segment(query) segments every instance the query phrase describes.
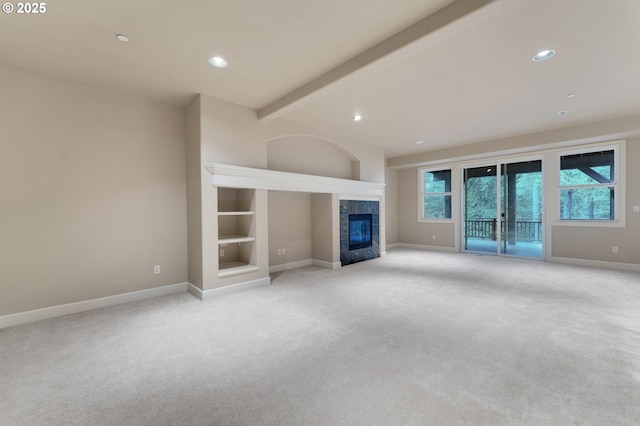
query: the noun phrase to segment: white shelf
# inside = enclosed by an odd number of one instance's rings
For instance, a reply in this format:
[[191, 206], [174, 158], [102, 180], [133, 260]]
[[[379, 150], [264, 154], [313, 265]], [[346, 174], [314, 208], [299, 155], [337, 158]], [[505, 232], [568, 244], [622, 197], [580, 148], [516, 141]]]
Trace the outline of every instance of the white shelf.
[[255, 241], [255, 237], [249, 236], [229, 235], [231, 236], [220, 236], [218, 242], [218, 244], [230, 244], [237, 243], [250, 242]]
[[256, 230], [256, 190], [249, 188], [233, 188], [219, 187], [218, 192], [218, 208], [216, 221], [218, 226], [218, 238], [217, 243], [219, 248], [217, 277], [222, 280], [239, 275], [259, 272], [256, 259], [257, 259]]
[[218, 212], [218, 215], [221, 216], [244, 216], [253, 215], [256, 213], [253, 211], [234, 211], [230, 212]]
[[257, 266], [243, 263], [241, 262], [230, 262], [226, 263], [220, 263], [219, 268], [218, 277], [223, 278], [242, 274], [254, 272], [258, 271], [259, 269]]
[[214, 186], [232, 188], [246, 188], [317, 193], [332, 193], [344, 195], [354, 195], [370, 197], [377, 200], [384, 195], [385, 184], [355, 180], [343, 179], [320, 176], [268, 170], [211, 163], [206, 163], [205, 167], [212, 175], [211, 182]]

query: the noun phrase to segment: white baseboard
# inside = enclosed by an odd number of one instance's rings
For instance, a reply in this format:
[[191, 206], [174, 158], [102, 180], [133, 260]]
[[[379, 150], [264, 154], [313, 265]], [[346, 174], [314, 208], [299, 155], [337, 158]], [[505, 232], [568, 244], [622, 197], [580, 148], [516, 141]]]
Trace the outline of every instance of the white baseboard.
[[342, 267], [341, 262], [329, 262], [316, 259], [312, 259], [312, 263], [313, 265], [329, 269], [338, 269]]
[[279, 272], [283, 271], [311, 265], [317, 266], [329, 269], [338, 269], [342, 266], [340, 262], [332, 262], [324, 261], [316, 259], [308, 259], [300, 261], [283, 264], [270, 266], [269, 271], [270, 273]]
[[600, 268], [621, 270], [632, 271], [640, 272], [640, 264], [634, 264], [615, 262], [602, 261], [598, 261], [582, 259], [571, 258], [557, 257], [550, 256], [548, 259], [549, 262], [571, 265], [580, 266], [595, 267]]
[[188, 287], [188, 283], [181, 283], [126, 293], [55, 306], [0, 316], [0, 329], [12, 326], [40, 320], [48, 319], [62, 316], [116, 305], [124, 303], [146, 299], [186, 291]]
[[268, 286], [271, 282], [270, 276], [257, 279], [217, 288], [204, 291], [190, 283], [188, 285], [188, 291], [197, 298], [204, 301], [209, 299], [250, 289], [266, 286]]
[[[437, 251], [454, 253], [458, 253], [455, 247], [447, 247], [439, 246], [425, 245], [405, 243], [396, 243], [392, 245], [395, 248], [410, 248], [424, 250]], [[391, 246], [387, 245], [387, 249]]]
[[273, 273], [301, 267], [308, 266], [312, 265], [313, 263], [312, 259], [307, 259], [299, 261], [286, 263], [284, 264], [274, 265], [269, 267], [269, 273]]
[[387, 250], [395, 248], [401, 247], [401, 243], [392, 243], [390, 244], [386, 244], [386, 248]]

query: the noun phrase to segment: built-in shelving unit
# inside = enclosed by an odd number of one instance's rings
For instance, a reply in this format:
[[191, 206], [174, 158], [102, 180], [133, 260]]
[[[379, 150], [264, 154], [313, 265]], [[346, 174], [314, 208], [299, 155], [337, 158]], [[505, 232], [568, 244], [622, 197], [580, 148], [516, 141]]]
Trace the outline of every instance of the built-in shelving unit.
[[[208, 216], [202, 219], [209, 225], [211, 219], [217, 226], [217, 235], [218, 261], [216, 269], [211, 267], [214, 259], [207, 265], [203, 291], [216, 290], [242, 285], [252, 287], [269, 284], [269, 260], [267, 202], [268, 191], [288, 191], [310, 193], [316, 196], [327, 195], [321, 204], [323, 208], [317, 219], [327, 222], [327, 251], [322, 262], [334, 268], [340, 264], [335, 247], [340, 247], [336, 243], [339, 239], [337, 224], [339, 217], [338, 206], [323, 209], [327, 206], [333, 206], [338, 198], [352, 200], [372, 200], [379, 201], [384, 194], [384, 184], [357, 180], [342, 179], [212, 163], [207, 163], [203, 165], [211, 174], [211, 183], [216, 193], [217, 208], [212, 211], [205, 207]], [[209, 272], [216, 275], [210, 278]]]
[[228, 262], [221, 265], [218, 273], [218, 277], [223, 278], [229, 277], [242, 274], [259, 271], [259, 268], [254, 265], [245, 264], [241, 262]]
[[218, 216], [244, 216], [253, 215], [256, 213], [253, 211], [235, 211], [233, 212], [218, 212]]
[[232, 188], [249, 188], [284, 191], [295, 191], [313, 193], [333, 193], [348, 196], [353, 200], [353, 196], [368, 197], [380, 197], [384, 195], [384, 184], [370, 182], [302, 174], [244, 167], [211, 163], [204, 166], [212, 175], [211, 182], [214, 186]]
[[255, 241], [255, 237], [248, 236], [234, 235], [225, 236], [227, 235], [221, 236], [218, 241], [218, 244], [221, 245], [236, 243], [250, 242]]
[[219, 265], [218, 274], [219, 279], [257, 271], [259, 269], [256, 263], [255, 232], [255, 189], [226, 188], [218, 187], [218, 245], [219, 249], [218, 256]]

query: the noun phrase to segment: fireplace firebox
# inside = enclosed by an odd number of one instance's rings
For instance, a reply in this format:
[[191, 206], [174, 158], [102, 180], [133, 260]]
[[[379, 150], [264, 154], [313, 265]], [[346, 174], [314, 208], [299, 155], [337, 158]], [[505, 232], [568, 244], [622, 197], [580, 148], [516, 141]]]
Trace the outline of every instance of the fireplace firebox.
[[372, 214], [349, 214], [349, 250], [353, 250], [370, 247], [372, 246]]
[[380, 238], [380, 224], [379, 201], [369, 200], [340, 200], [340, 261], [342, 266], [364, 261], [380, 257], [380, 250], [379, 246]]

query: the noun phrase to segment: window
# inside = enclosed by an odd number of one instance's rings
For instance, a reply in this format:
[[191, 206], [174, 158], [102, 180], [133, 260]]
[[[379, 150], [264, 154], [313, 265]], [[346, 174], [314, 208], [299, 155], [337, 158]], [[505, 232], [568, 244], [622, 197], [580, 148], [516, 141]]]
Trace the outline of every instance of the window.
[[620, 174], [617, 147], [608, 147], [604, 149], [560, 154], [559, 187], [559, 217], [561, 221], [616, 221], [620, 218], [618, 213], [621, 209], [621, 194], [619, 178]]
[[452, 219], [451, 198], [451, 169], [445, 170], [421, 170], [420, 174], [422, 207], [420, 219], [425, 220]]

